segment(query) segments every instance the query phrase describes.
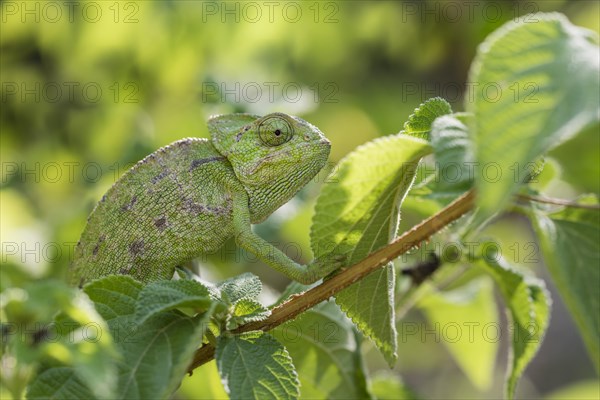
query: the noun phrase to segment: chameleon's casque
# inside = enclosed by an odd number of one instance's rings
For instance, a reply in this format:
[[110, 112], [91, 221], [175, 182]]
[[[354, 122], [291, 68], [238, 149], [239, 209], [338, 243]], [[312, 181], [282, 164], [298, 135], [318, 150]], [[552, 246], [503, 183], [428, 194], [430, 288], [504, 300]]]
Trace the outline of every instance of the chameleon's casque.
[[246, 114], [223, 115], [211, 118], [208, 123], [213, 140], [191, 138], [180, 140], [158, 150], [140, 161], [110, 188], [93, 210], [77, 246], [69, 274], [70, 283], [81, 286], [89, 280], [112, 274], [126, 274], [144, 282], [171, 278], [175, 267], [202, 254], [218, 250], [228, 238], [235, 236], [239, 245], [256, 254], [269, 265], [293, 279], [305, 282], [314, 281], [324, 273], [319, 265], [300, 266], [252, 232], [249, 225], [261, 221], [286, 202], [324, 167], [329, 154], [330, 143], [318, 129], [302, 119], [275, 112], [263, 117]]

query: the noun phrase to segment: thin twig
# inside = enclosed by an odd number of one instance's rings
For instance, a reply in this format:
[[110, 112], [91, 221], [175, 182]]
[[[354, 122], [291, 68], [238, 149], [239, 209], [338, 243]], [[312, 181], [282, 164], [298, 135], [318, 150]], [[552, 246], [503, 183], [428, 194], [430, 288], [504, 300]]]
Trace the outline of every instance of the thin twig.
[[[291, 296], [288, 300], [271, 310], [271, 314], [266, 320], [251, 322], [241, 326], [231, 332], [235, 334], [257, 330], [268, 331], [294, 318], [306, 310], [318, 304], [365, 277], [411, 249], [420, 246], [423, 241], [427, 240], [434, 234], [462, 216], [473, 208], [475, 193], [471, 190], [437, 213], [406, 232], [389, 244], [373, 253], [353, 266], [345, 268], [339, 273], [315, 287], [303, 293]], [[206, 344], [197, 350], [187, 372], [191, 374], [193, 370], [214, 358], [215, 349], [211, 344]]]
[[519, 193], [518, 197], [525, 200], [533, 201], [541, 203], [564, 206], [568, 207], [577, 208], [597, 210], [600, 210], [600, 204], [583, 204], [574, 202], [567, 200], [554, 198], [550, 198], [520, 194]]

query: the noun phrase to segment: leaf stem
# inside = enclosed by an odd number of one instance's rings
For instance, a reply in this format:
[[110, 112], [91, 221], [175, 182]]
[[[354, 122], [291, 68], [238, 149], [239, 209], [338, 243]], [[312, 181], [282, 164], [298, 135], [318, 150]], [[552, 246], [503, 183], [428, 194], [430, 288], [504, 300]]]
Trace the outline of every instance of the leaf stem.
[[596, 204], [583, 204], [562, 199], [534, 196], [522, 194], [519, 194], [518, 197], [525, 200], [548, 204], [565, 206], [567, 207], [589, 209], [596, 210], [600, 210], [600, 205]]
[[[235, 334], [256, 330], [268, 331], [295, 317], [365, 277], [411, 249], [420, 246], [423, 241], [427, 240], [433, 235], [471, 210], [474, 206], [475, 192], [471, 190], [460, 197], [440, 211], [404, 233], [386, 246], [376, 251], [355, 265], [342, 269], [339, 273], [315, 287], [303, 293], [291, 296], [287, 301], [272, 309], [272, 313], [267, 319], [248, 323], [239, 327], [231, 332]], [[206, 344], [197, 350], [187, 372], [191, 374], [193, 370], [214, 358], [215, 347], [210, 344]]]

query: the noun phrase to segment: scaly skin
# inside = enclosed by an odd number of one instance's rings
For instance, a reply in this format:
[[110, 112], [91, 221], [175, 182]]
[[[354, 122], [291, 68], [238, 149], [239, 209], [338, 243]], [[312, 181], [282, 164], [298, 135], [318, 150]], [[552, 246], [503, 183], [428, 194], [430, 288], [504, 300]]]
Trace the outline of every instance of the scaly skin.
[[287, 201], [323, 168], [329, 154], [330, 144], [318, 129], [300, 118], [275, 113], [262, 117], [246, 114], [223, 115], [212, 118], [207, 122], [213, 140], [191, 138], [180, 140], [158, 150], [139, 162], [113, 185], [93, 210], [75, 251], [75, 256], [69, 272], [69, 282], [81, 286], [90, 280], [113, 274], [127, 274], [143, 282], [172, 278], [175, 267], [201, 255], [218, 250], [228, 238], [235, 236], [237, 244], [253, 253], [267, 264], [292, 279], [304, 283], [311, 283], [337, 269], [341, 261], [334, 258], [316, 261], [306, 266], [299, 265], [251, 231], [251, 224], [260, 222]]

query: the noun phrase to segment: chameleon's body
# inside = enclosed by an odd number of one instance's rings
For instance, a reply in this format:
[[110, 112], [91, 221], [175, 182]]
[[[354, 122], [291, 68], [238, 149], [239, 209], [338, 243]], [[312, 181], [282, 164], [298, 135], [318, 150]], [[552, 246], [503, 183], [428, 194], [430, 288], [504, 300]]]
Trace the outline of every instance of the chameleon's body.
[[70, 283], [81, 286], [90, 280], [113, 274], [128, 274], [143, 282], [171, 278], [176, 267], [202, 254], [217, 251], [229, 237], [234, 236], [240, 246], [252, 252], [275, 269], [300, 282], [312, 282], [334, 270], [339, 264], [334, 258], [327, 263], [315, 262], [305, 267], [297, 264], [251, 231], [250, 225], [261, 221], [286, 202], [324, 167], [331, 145], [317, 128], [298, 118], [277, 113], [261, 117], [245, 114], [224, 115], [210, 119], [208, 124], [213, 139], [183, 139], [156, 151], [139, 162], [112, 186], [93, 211], [77, 246], [69, 274]]

